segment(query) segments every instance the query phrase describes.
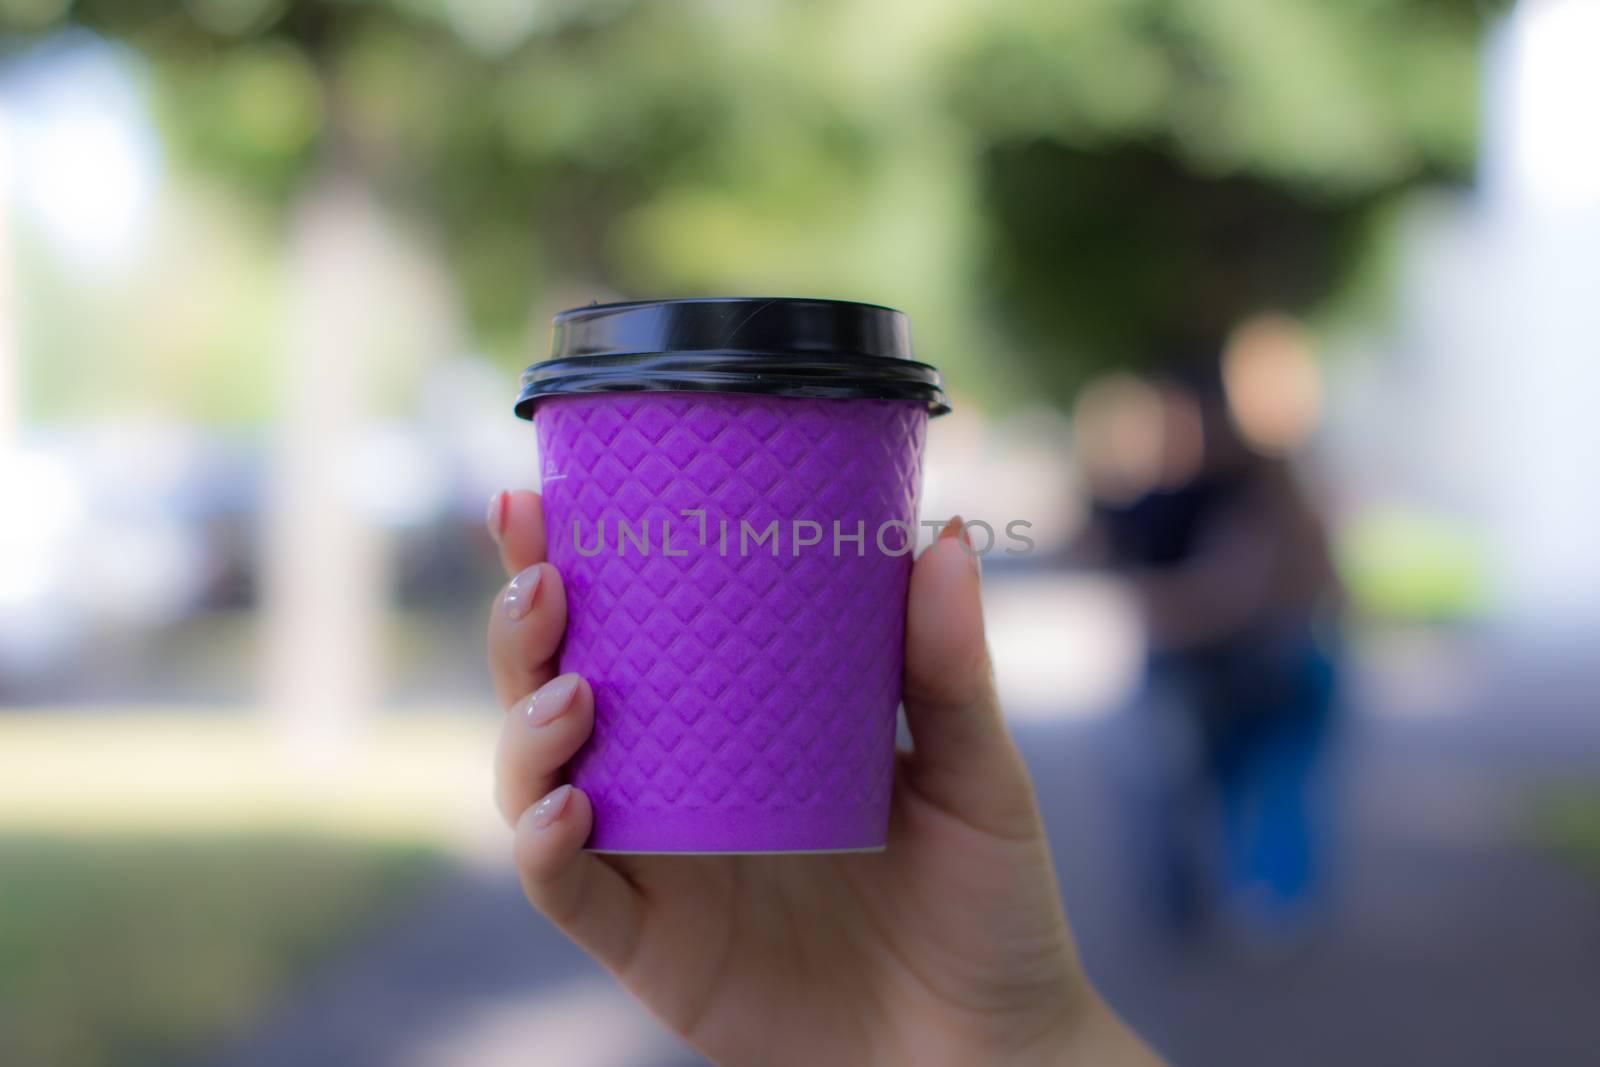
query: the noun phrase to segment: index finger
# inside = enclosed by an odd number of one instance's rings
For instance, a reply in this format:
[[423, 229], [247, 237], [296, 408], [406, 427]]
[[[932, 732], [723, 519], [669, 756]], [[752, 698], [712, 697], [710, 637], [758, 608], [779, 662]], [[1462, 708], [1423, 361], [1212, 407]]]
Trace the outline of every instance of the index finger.
[[534, 564], [546, 561], [547, 555], [542, 499], [538, 493], [531, 490], [500, 491], [489, 502], [487, 520], [489, 533], [496, 543], [506, 574], [514, 576]]

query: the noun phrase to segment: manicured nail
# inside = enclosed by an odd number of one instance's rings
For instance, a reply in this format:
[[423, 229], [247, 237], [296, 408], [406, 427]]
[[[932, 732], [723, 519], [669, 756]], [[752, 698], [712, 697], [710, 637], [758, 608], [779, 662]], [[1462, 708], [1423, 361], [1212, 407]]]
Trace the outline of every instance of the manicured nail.
[[518, 621], [529, 613], [543, 571], [537, 563], [519, 573], [510, 583], [505, 594], [504, 601], [507, 617], [512, 621]]
[[487, 509], [486, 523], [489, 534], [496, 545], [502, 544], [504, 535], [507, 515], [508, 491], [502, 490], [494, 495], [489, 502]]
[[534, 809], [534, 825], [539, 828], [547, 828], [559, 819], [568, 803], [573, 787], [565, 784], [560, 786], [538, 802]]
[[528, 698], [525, 710], [526, 721], [530, 726], [537, 727], [548, 725], [566, 712], [571, 705], [577, 686], [579, 676], [573, 672], [559, 676], [547, 683]]
[[940, 532], [939, 539], [952, 538], [958, 541], [963, 551], [972, 562], [975, 571], [981, 575], [982, 564], [980, 555], [976, 550], [969, 531], [964, 520], [959, 516], [954, 516]]

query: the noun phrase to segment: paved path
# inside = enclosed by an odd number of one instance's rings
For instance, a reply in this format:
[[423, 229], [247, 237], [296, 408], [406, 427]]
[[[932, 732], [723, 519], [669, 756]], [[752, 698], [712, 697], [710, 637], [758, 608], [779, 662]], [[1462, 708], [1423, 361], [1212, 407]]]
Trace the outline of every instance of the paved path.
[[[1517, 814], [1527, 783], [1600, 774], [1600, 724], [1581, 667], [1570, 677], [1525, 661], [1503, 669], [1467, 652], [1470, 686], [1419, 691], [1402, 669], [1375, 668], [1361, 697], [1395, 714], [1352, 721], [1345, 735], [1343, 864], [1335, 906], [1320, 933], [1292, 958], [1269, 964], [1225, 944], [1178, 955], [1154, 943], [1131, 908], [1119, 861], [1109, 767], [1117, 736], [1114, 721], [1027, 725], [1020, 738], [1038, 780], [1071, 912], [1089, 967], [1114, 1003], [1177, 1062], [1198, 1065], [1419, 1065], [1588, 1064], [1600, 1054], [1600, 893], [1566, 868], [1523, 845]], [[354, 1067], [492, 1067], [549, 1063], [572, 1067], [674, 1067], [698, 1062], [610, 985], [602, 973], [526, 910], [508, 871], [459, 872], [424, 901], [407, 921], [335, 964], [248, 1038], [213, 1061], [219, 1067], [323, 1063]], [[1430, 677], [1449, 677], [1453, 667], [1434, 663], [1425, 668]]]
[[[1084, 820], [1053, 819], [1052, 830], [1071, 912], [1090, 968], [1103, 990], [1137, 1027], [1184, 1065], [1420, 1065], [1589, 1064], [1600, 1052], [1600, 892], [1552, 859], [1525, 846], [1514, 820], [1516, 784], [1438, 764], [1391, 729], [1368, 731], [1346, 779], [1348, 815], [1335, 902], [1325, 924], [1292, 957], [1269, 963], [1234, 945], [1217, 944], [1183, 955], [1155, 943], [1132, 910], [1119, 903], [1119, 869], [1100, 860], [1116, 854], [1109, 827]], [[1053, 810], [1095, 801], [1093, 791], [1048, 787]], [[1088, 753], [1062, 752], [1063, 764]]]

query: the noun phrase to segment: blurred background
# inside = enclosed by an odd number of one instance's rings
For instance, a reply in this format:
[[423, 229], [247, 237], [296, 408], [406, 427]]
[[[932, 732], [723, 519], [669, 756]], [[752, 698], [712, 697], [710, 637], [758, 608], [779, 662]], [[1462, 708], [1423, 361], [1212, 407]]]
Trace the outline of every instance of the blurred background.
[[1036, 554], [985, 561], [991, 640], [1007, 705], [1040, 789], [1067, 899], [1091, 971], [1120, 1010], [1179, 1064], [1591, 1062], [1600, 1044], [1600, 552], [1600, 414], [1600, 5], [1590, 0], [1002, 0], [183, 0], [0, 0], [0, 1063], [23, 1064], [665, 1065], [698, 1063], [521, 902], [487, 792], [498, 719], [480, 651], [483, 609], [500, 579], [481, 516], [493, 491], [537, 485], [533, 432], [510, 414], [519, 369], [541, 356], [553, 311], [598, 299], [786, 293], [869, 300], [908, 311], [922, 357], [943, 369], [957, 412], [932, 426], [923, 515], [1031, 521]]

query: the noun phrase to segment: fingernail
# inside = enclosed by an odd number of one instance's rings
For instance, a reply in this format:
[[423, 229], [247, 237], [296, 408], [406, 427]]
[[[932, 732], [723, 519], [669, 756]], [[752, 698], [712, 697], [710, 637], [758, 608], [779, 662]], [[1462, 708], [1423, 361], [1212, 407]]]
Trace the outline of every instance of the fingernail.
[[982, 567], [981, 557], [976, 550], [969, 531], [963, 518], [958, 515], [951, 518], [939, 533], [939, 539], [953, 538], [958, 541], [963, 551], [972, 562], [975, 571], [980, 575]]
[[512, 621], [518, 621], [528, 614], [531, 609], [533, 601], [541, 576], [541, 567], [537, 563], [519, 573], [510, 583], [505, 594], [504, 601], [507, 617]]
[[573, 786], [564, 784], [551, 792], [535, 805], [533, 817], [535, 826], [542, 829], [547, 828], [559, 819], [568, 803]]
[[494, 495], [489, 502], [487, 509], [486, 523], [489, 534], [496, 545], [500, 545], [503, 540], [507, 509], [508, 497], [508, 491], [502, 490]]
[[571, 704], [577, 685], [579, 676], [573, 672], [559, 676], [547, 683], [528, 698], [525, 713], [528, 724], [535, 727], [547, 725], [554, 721], [567, 711]]

